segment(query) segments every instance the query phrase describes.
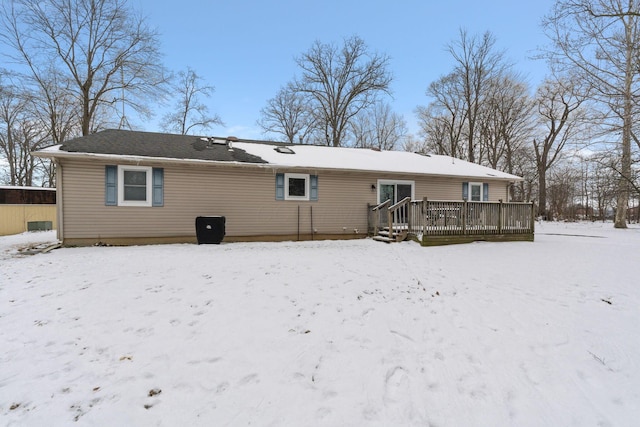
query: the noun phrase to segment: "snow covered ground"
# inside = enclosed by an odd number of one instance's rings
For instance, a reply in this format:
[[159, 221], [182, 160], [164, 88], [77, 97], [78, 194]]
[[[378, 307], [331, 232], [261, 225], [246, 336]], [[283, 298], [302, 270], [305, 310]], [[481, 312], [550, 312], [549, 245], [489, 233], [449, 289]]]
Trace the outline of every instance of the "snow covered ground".
[[69, 248], [27, 256], [18, 250], [32, 244], [56, 240], [51, 232], [0, 237], [0, 424], [4, 426], [464, 426], [633, 426], [640, 420], [640, 292], [638, 284], [639, 227], [615, 231], [610, 224], [538, 224], [535, 243], [481, 243], [425, 249], [414, 243], [384, 244], [372, 240]]

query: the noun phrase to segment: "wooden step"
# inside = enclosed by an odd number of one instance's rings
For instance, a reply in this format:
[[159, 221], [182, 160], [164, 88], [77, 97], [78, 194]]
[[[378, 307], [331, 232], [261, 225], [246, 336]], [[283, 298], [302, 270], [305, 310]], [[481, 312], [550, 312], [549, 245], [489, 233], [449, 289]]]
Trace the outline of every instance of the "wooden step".
[[373, 237], [373, 241], [374, 240], [387, 243], [396, 242], [396, 240], [395, 238], [391, 238], [379, 235], [377, 235]]
[[377, 235], [373, 237], [374, 240], [388, 243], [393, 242], [400, 242], [406, 240], [408, 233], [405, 231], [398, 233], [390, 233], [387, 231], [380, 230]]

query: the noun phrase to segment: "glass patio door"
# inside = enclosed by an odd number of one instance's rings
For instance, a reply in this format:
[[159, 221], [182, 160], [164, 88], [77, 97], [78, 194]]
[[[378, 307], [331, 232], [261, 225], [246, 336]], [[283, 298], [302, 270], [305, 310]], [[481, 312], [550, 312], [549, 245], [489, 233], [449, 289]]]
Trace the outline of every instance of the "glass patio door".
[[396, 195], [395, 184], [380, 184], [379, 189], [379, 203], [383, 203], [387, 200], [390, 200], [392, 204], [396, 203], [395, 193]]
[[396, 184], [396, 197], [397, 195], [395, 202], [396, 203], [402, 200], [407, 197], [412, 197], [412, 190], [413, 186], [410, 184]]
[[[392, 205], [397, 203], [407, 197], [414, 198], [414, 181], [402, 181], [380, 180], [378, 182], [378, 203], [382, 203], [389, 199]], [[394, 223], [402, 224], [407, 223], [408, 208], [404, 208], [403, 209], [395, 211]]]
[[392, 205], [407, 197], [413, 197], [413, 182], [409, 182], [379, 181], [378, 186], [379, 191], [378, 194], [378, 203], [382, 203], [387, 200], [390, 200]]

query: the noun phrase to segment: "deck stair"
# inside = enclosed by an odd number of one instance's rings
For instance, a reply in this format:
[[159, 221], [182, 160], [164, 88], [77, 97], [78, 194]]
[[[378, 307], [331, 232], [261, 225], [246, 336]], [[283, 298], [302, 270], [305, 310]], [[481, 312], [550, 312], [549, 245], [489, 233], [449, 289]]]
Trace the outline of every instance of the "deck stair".
[[390, 200], [385, 201], [372, 209], [374, 216], [374, 240], [388, 243], [404, 241], [408, 236], [409, 227], [407, 222], [410, 197], [406, 198], [392, 205]]
[[384, 227], [383, 229], [379, 230], [377, 234], [373, 238], [373, 240], [379, 241], [387, 243], [396, 242], [400, 242], [406, 240], [409, 231], [405, 228], [401, 229], [403, 230], [398, 230], [390, 232], [388, 227]]

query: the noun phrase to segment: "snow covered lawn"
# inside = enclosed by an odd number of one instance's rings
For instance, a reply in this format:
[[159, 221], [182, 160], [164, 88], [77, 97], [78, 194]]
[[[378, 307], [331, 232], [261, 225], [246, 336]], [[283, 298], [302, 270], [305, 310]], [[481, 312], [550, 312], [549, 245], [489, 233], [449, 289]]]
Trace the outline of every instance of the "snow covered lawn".
[[640, 415], [640, 292], [639, 277], [640, 229], [614, 230], [610, 224], [538, 224], [535, 243], [481, 243], [425, 249], [414, 243], [384, 244], [372, 240], [70, 248], [58, 249], [45, 254], [21, 255], [17, 249], [30, 243], [54, 241], [55, 235], [47, 232], [0, 237], [0, 424], [11, 426], [361, 426], [636, 426]]

